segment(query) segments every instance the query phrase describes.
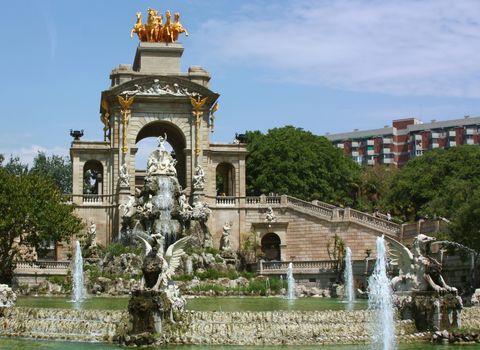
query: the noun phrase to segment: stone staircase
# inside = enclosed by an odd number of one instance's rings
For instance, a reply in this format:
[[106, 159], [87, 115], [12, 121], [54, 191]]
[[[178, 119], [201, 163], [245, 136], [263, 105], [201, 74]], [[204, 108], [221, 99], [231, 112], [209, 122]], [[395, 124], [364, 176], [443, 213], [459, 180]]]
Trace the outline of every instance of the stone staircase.
[[39, 308], [14, 307], [0, 310], [0, 336], [60, 340], [88, 342], [113, 342], [126, 329], [128, 320], [128, 311], [90, 310], [82, 310]]

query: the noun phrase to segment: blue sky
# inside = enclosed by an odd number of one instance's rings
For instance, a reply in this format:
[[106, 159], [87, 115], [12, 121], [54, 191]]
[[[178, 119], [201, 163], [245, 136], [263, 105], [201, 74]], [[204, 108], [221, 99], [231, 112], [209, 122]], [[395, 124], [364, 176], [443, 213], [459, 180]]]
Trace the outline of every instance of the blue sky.
[[424, 121], [449, 119], [480, 115], [480, 3], [475, 0], [378, 1], [374, 0], [286, 1], [179, 0], [175, 1], [111, 0], [94, 1], [30, 0], [3, 4], [1, 65], [2, 69], [0, 153], [20, 155], [24, 161], [30, 162], [37, 150], [67, 155], [71, 140], [69, 129], [85, 129], [84, 140], [101, 140], [103, 134], [98, 112], [100, 92], [108, 87], [110, 70], [121, 63], [132, 63], [138, 41], [128, 36], [138, 10], [145, 14], [148, 7], [181, 12], [182, 22], [191, 35], [181, 40], [185, 47], [182, 63], [184, 72], [190, 65], [201, 65], [212, 74], [211, 89], [221, 94], [213, 142], [231, 142], [236, 131], [263, 130], [288, 124], [304, 128], [320, 135], [390, 125], [393, 118], [416, 117]]

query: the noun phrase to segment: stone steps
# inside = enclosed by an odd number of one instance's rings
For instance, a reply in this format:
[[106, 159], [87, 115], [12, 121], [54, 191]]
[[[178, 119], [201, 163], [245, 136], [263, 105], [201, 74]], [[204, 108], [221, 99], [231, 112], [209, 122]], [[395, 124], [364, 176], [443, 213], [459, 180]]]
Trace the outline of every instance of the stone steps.
[[110, 342], [114, 340], [119, 332], [125, 329], [127, 323], [128, 315], [127, 311], [89, 310], [74, 310], [42, 308], [29, 308], [16, 307], [3, 310], [3, 315], [0, 319], [0, 336], [48, 339], [80, 341], [95, 341]]

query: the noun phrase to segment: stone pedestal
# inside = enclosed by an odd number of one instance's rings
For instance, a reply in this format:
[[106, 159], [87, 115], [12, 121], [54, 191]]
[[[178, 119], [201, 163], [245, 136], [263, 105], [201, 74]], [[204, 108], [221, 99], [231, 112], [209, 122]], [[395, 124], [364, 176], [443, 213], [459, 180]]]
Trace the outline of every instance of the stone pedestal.
[[163, 311], [163, 304], [160, 292], [155, 291], [137, 290], [133, 290], [128, 306], [128, 310], [130, 315], [130, 329], [127, 336], [125, 338], [126, 345], [143, 345], [152, 344], [154, 340], [154, 334], [161, 334], [162, 330]]
[[180, 64], [180, 60], [183, 53], [183, 46], [179, 43], [162, 43], [140, 42], [134, 59], [133, 70], [146, 74], [171, 75], [178, 75], [181, 73]]
[[394, 294], [394, 302], [399, 312], [401, 319], [414, 319], [417, 331], [438, 330], [449, 330], [461, 326], [461, 310], [463, 307], [462, 302], [460, 297], [452, 293], [448, 293], [444, 295], [439, 295], [438, 293], [429, 291], [425, 292], [398, 292]]

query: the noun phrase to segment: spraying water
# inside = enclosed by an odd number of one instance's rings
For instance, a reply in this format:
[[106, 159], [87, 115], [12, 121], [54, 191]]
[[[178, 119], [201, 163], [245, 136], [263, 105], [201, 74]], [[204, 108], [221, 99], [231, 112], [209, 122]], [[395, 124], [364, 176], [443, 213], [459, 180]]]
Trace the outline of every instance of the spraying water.
[[376, 242], [377, 256], [374, 270], [368, 281], [369, 303], [369, 308], [372, 312], [371, 330], [373, 346], [372, 349], [379, 350], [391, 350], [395, 349], [395, 334], [394, 311], [392, 303], [392, 294], [391, 283], [387, 276], [387, 266], [385, 245], [383, 236], [377, 238]]
[[76, 241], [75, 255], [74, 260], [72, 272], [73, 272], [73, 285], [72, 302], [79, 303], [85, 299], [86, 295], [84, 283], [83, 268], [83, 260], [81, 252], [81, 249], [79, 241]]
[[295, 290], [295, 280], [293, 276], [293, 264], [290, 262], [288, 266], [287, 273], [287, 286], [288, 284], [287, 291], [287, 299], [290, 300], [296, 299]]
[[355, 301], [355, 297], [354, 284], [352, 264], [352, 254], [351, 250], [348, 246], [346, 249], [345, 256], [345, 268], [344, 272], [345, 288], [345, 301], [349, 303], [349, 304], [353, 304]]

